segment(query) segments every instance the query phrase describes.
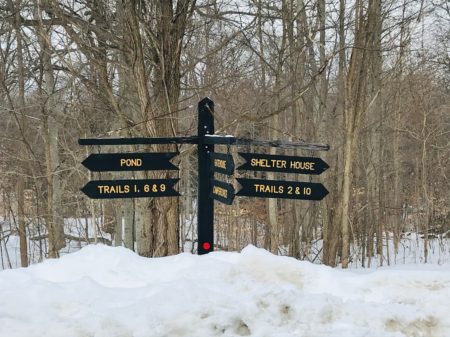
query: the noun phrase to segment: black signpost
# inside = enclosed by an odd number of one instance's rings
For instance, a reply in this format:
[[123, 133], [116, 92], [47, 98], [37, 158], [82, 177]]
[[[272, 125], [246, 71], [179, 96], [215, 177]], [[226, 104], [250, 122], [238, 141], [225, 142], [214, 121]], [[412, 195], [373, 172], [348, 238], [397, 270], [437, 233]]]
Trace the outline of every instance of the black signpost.
[[[323, 144], [245, 139], [232, 136], [220, 136], [214, 134], [214, 102], [206, 97], [198, 103], [198, 136], [178, 137], [79, 139], [79, 145], [128, 145], [151, 144], [197, 144], [198, 160], [198, 209], [197, 220], [198, 254], [202, 255], [214, 250], [214, 199], [230, 206], [236, 196], [309, 200], [322, 200], [328, 193], [325, 187], [320, 183], [273, 180], [237, 178], [237, 182], [242, 186], [236, 194], [233, 184], [214, 179], [214, 173], [233, 176], [235, 171], [234, 159], [230, 153], [214, 153], [214, 145], [236, 146], [242, 145], [265, 146], [285, 148], [298, 148], [310, 151], [327, 151], [330, 146]], [[180, 179], [129, 179], [127, 180], [95, 180], [87, 183], [81, 190], [90, 198], [101, 199], [152, 197], [168, 197], [181, 195], [172, 188]], [[169, 161], [178, 153], [170, 152], [166, 153], [108, 153], [92, 154], [81, 163], [90, 170], [99, 172], [112, 171], [173, 170], [179, 169]], [[238, 153], [247, 161], [237, 170], [264, 171], [318, 175], [329, 167], [321, 158], [284, 156], [250, 153]]]
[[211, 160], [210, 154], [214, 153], [214, 144], [205, 144], [205, 136], [214, 134], [214, 102], [208, 98], [204, 98], [198, 105], [198, 144], [197, 148], [198, 152], [198, 201], [197, 225], [198, 245], [197, 249], [200, 256], [214, 250], [214, 231], [213, 227], [214, 219], [214, 200], [209, 196], [213, 186], [212, 183]]

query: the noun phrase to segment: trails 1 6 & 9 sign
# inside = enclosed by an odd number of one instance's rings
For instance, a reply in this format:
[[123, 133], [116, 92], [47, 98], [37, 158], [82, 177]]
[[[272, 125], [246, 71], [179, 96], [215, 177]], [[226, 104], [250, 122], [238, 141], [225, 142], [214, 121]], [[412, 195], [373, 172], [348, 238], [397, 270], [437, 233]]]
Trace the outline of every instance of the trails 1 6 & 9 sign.
[[105, 199], [128, 198], [153, 197], [158, 197], [179, 196], [179, 193], [172, 188], [180, 179], [152, 179], [138, 180], [133, 179], [131, 180], [97, 180], [88, 182], [81, 190], [89, 197], [95, 199]]

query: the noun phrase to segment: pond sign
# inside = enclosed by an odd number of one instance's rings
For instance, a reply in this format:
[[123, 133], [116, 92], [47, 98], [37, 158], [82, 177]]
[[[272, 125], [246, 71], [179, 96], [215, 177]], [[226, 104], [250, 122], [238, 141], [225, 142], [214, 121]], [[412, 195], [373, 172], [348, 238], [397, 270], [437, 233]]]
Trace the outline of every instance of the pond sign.
[[106, 153], [92, 154], [85, 159], [82, 164], [91, 171], [103, 172], [108, 171], [135, 171], [158, 170], [179, 170], [176, 166], [169, 161], [178, 154], [175, 152], [169, 152], [167, 153]]
[[[231, 146], [263, 146], [268, 147], [295, 148], [311, 151], [329, 151], [329, 145], [303, 142], [287, 142], [275, 140], [258, 140], [216, 135], [214, 131], [214, 102], [207, 97], [198, 103], [198, 118], [197, 135], [184, 137], [92, 138], [79, 139], [79, 144], [87, 146], [165, 144], [197, 144], [198, 176], [198, 186], [197, 203], [198, 207], [197, 220], [198, 254], [202, 255], [214, 250], [214, 200], [228, 205], [232, 204], [236, 196], [309, 200], [321, 200], [329, 193], [321, 183], [275, 180], [238, 178], [234, 179], [235, 165], [232, 155], [229, 150]], [[163, 179], [92, 180], [80, 190], [90, 198], [97, 199], [175, 197], [181, 195], [173, 188], [179, 178]], [[170, 160], [178, 154], [175, 152], [138, 152], [134, 153], [99, 153], [90, 155], [81, 163], [88, 169], [95, 172], [124, 171], [179, 170]], [[286, 156], [238, 152], [245, 161], [237, 170], [260, 171], [314, 175], [319, 175], [330, 167], [321, 159], [313, 157]], [[227, 145], [228, 153], [214, 152], [214, 145]], [[215, 179], [214, 174], [221, 174], [228, 182]], [[236, 194], [234, 181], [241, 186]]]

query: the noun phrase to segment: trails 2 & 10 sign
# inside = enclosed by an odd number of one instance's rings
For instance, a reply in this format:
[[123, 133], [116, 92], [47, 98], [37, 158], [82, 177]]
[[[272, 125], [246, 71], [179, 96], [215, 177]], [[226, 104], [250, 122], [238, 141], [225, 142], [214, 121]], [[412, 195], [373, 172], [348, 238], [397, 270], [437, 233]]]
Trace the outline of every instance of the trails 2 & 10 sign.
[[303, 200], [321, 200], [329, 193], [322, 184], [318, 183], [288, 181], [272, 180], [250, 179], [237, 178], [237, 180], [243, 188], [237, 193], [237, 196], [259, 197], [268, 198], [298, 199]]
[[[320, 200], [329, 193], [321, 183], [237, 178], [237, 182], [242, 186], [236, 194], [232, 183], [218, 180], [214, 178], [215, 173], [229, 177], [235, 174], [235, 165], [231, 153], [215, 153], [214, 145], [223, 145], [264, 146], [288, 148], [299, 148], [310, 151], [328, 151], [329, 145], [301, 142], [290, 142], [257, 140], [214, 135], [214, 102], [206, 98], [198, 103], [198, 131], [196, 136], [178, 137], [78, 139], [80, 145], [134, 145], [157, 144], [196, 144], [198, 164], [197, 231], [198, 255], [205, 254], [214, 250], [214, 199], [231, 206], [236, 195], [240, 196], [310, 200]], [[127, 180], [96, 180], [88, 182], [81, 190], [90, 198], [101, 199], [180, 196], [173, 187], [180, 179], [129, 179]], [[94, 172], [117, 171], [172, 170], [179, 169], [169, 161], [178, 153], [170, 152], [166, 153], [108, 153], [92, 154], [83, 161], [83, 166]], [[321, 174], [329, 167], [321, 158], [308, 157], [282, 156], [252, 153], [238, 153], [246, 162], [237, 170], [262, 171], [316, 175]]]

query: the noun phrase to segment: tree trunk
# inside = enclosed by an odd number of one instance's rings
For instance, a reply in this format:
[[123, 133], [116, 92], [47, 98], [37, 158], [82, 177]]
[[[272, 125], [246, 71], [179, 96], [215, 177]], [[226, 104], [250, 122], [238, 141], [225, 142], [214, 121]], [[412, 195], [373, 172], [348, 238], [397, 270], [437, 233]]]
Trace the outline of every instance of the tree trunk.
[[[136, 83], [142, 118], [147, 120], [146, 131], [149, 136], [172, 136], [176, 134], [177, 130], [176, 120], [178, 108], [178, 100], [180, 92], [180, 61], [184, 35], [193, 10], [194, 1], [190, 0], [181, 0], [177, 2], [175, 10], [171, 1], [160, 0], [155, 2], [153, 9], [156, 19], [145, 23], [154, 31], [154, 35], [150, 42], [150, 52], [154, 66], [153, 91], [154, 99], [150, 100], [148, 74], [144, 57], [144, 45], [141, 38], [141, 31], [137, 6], [135, 1], [125, 1], [124, 6], [124, 11], [129, 31], [133, 41], [132, 60], [133, 75]], [[179, 253], [179, 233], [178, 198], [154, 198], [149, 201], [136, 200], [136, 217], [137, 245], [139, 254], [146, 256], [162, 256], [175, 254]], [[153, 173], [147, 177], [168, 177], [168, 174]], [[170, 146], [159, 146], [154, 148], [160, 151], [167, 151]], [[146, 174], [140, 176], [146, 178]]]
[[[17, 107], [20, 117], [18, 126], [22, 136], [25, 137], [26, 133], [25, 118], [25, 84], [23, 50], [23, 45], [21, 27], [20, 25], [21, 19], [19, 7], [20, 7], [20, 1], [17, 1], [16, 15], [15, 20], [15, 26], [17, 47], [18, 75], [18, 88], [19, 94]], [[16, 194], [17, 202], [17, 223], [19, 235], [20, 254], [21, 264], [22, 267], [28, 267], [28, 251], [26, 233], [26, 228], [24, 207], [25, 169], [23, 166], [19, 170], [16, 188], [17, 196]], [[24, 153], [24, 147], [22, 142], [19, 150], [21, 154]]]
[[349, 206], [351, 193], [352, 177], [352, 167], [354, 155], [354, 135], [352, 131], [353, 127], [347, 127], [345, 140], [344, 155], [343, 186], [342, 184], [342, 199], [341, 203], [342, 211], [340, 220], [341, 224], [342, 246], [341, 260], [342, 262], [342, 268], [347, 268], [349, 263], [350, 241], [350, 236], [349, 227], [350, 217]]
[[[44, 105], [43, 109], [45, 156], [47, 184], [47, 214], [46, 218], [47, 224], [49, 245], [48, 256], [51, 258], [59, 257], [59, 250], [65, 246], [65, 242], [63, 224], [63, 219], [59, 217], [58, 213], [61, 209], [61, 198], [62, 196], [60, 176], [58, 172], [60, 164], [58, 145], [58, 140], [59, 128], [57, 120], [57, 98], [55, 94], [55, 82], [51, 60], [52, 51], [51, 46], [51, 35], [41, 23], [36, 26], [37, 30], [38, 39], [41, 50], [40, 57], [43, 83], [40, 84], [41, 98]], [[41, 17], [40, 6], [36, 6], [35, 17], [40, 23]]]
[[[343, 166], [343, 151], [336, 149], [334, 158], [336, 165], [331, 169], [336, 177], [334, 181], [334, 187], [330, 190], [337, 192], [329, 197], [330, 201], [326, 201], [329, 205], [328, 218], [324, 226], [323, 245], [323, 262], [327, 265], [335, 267], [336, 263], [336, 258], [338, 251], [338, 245], [340, 237], [340, 226], [341, 210], [340, 202], [342, 193], [341, 189], [343, 185], [343, 175], [339, 173]], [[336, 114], [329, 120], [340, 125], [344, 125], [343, 117], [345, 110], [345, 98], [346, 94], [345, 85], [345, 67], [346, 63], [345, 42], [345, 0], [340, 0], [339, 5], [339, 26], [338, 30], [339, 46], [338, 81], [337, 86], [338, 86]]]

